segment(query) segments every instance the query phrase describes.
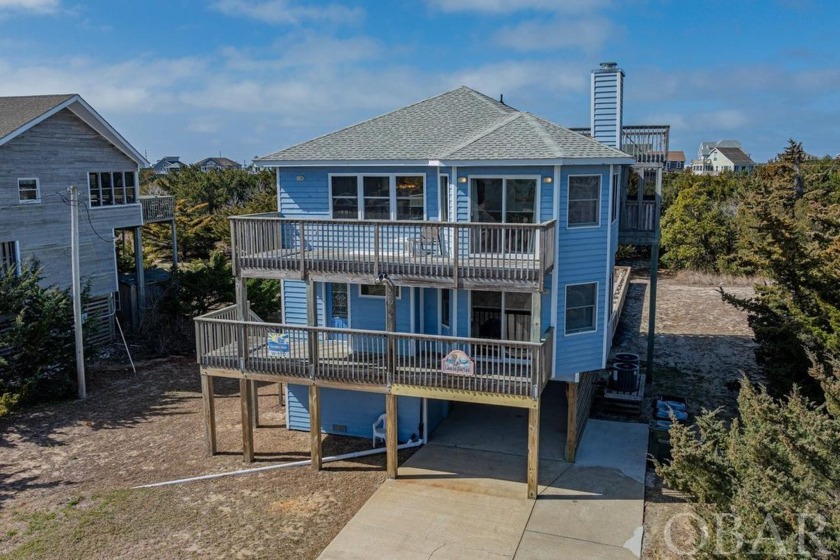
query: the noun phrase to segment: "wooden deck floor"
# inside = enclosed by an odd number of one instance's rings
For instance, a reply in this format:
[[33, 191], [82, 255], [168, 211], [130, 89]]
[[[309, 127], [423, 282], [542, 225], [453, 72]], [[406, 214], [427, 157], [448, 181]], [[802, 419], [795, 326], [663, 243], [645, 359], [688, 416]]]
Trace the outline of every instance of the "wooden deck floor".
[[250, 254], [239, 255], [237, 261], [244, 276], [257, 277], [332, 279], [346, 279], [350, 281], [364, 279], [371, 281], [384, 271], [395, 283], [410, 286], [449, 286], [466, 289], [500, 286], [529, 291], [539, 290], [539, 281], [543, 278], [539, 260], [531, 254], [471, 253], [459, 255], [457, 259], [453, 255], [431, 254], [414, 254], [410, 252], [379, 252], [377, 263], [375, 251], [315, 248], [302, 253], [296, 249], [287, 249]]

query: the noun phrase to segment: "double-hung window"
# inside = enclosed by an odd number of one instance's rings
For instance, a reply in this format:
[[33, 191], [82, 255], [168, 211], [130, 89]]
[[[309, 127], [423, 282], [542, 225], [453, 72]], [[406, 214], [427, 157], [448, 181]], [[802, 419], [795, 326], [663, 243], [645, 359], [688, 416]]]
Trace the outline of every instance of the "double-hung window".
[[568, 227], [598, 226], [600, 222], [600, 189], [601, 177], [597, 175], [591, 176], [569, 176]]
[[94, 207], [131, 204], [136, 202], [136, 190], [135, 173], [131, 171], [117, 172], [89, 172], [89, 185], [90, 205]]
[[363, 188], [364, 206], [363, 219], [368, 220], [387, 220], [391, 219], [390, 195], [390, 177], [385, 177], [375, 176], [373, 177], [363, 177]]
[[18, 178], [19, 203], [36, 203], [40, 202], [40, 187], [38, 178]]
[[330, 177], [330, 195], [331, 215], [333, 219], [368, 220], [423, 220], [425, 216], [425, 181], [423, 175], [335, 175]]
[[584, 284], [567, 285], [566, 289], [565, 326], [565, 334], [571, 334], [589, 332], [596, 330], [596, 321], [597, 283], [588, 283]]

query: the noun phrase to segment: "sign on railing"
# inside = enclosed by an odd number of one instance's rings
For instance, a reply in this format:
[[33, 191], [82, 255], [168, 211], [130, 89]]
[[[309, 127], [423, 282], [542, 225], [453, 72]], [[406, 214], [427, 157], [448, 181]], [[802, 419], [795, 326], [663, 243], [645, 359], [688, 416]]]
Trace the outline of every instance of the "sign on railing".
[[441, 372], [452, 375], [475, 375], [475, 362], [464, 352], [460, 350], [453, 350], [441, 360]]
[[202, 366], [292, 379], [384, 387], [394, 385], [459, 390], [537, 398], [550, 375], [552, 331], [548, 330], [545, 341], [537, 342], [451, 337], [422, 334], [287, 325], [217, 318], [232, 314], [230, 308], [196, 319], [197, 359]]

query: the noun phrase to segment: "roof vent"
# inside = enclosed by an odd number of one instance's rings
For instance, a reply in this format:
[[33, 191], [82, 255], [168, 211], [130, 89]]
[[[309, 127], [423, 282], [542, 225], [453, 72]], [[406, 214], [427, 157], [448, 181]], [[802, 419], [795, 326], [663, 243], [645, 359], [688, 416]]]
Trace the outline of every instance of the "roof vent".
[[601, 69], [609, 70], [616, 69], [617, 67], [617, 63], [615, 62], [601, 62], [600, 65]]

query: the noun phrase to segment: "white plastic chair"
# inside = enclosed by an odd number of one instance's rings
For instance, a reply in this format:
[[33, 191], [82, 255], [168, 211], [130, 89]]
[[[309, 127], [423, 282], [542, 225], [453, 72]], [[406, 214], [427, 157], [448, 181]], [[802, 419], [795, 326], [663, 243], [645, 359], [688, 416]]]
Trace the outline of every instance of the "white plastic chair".
[[375, 449], [377, 439], [381, 439], [384, 445], [386, 436], [386, 430], [385, 426], [386, 422], [386, 414], [382, 413], [378, 418], [372, 425], [372, 445]]

